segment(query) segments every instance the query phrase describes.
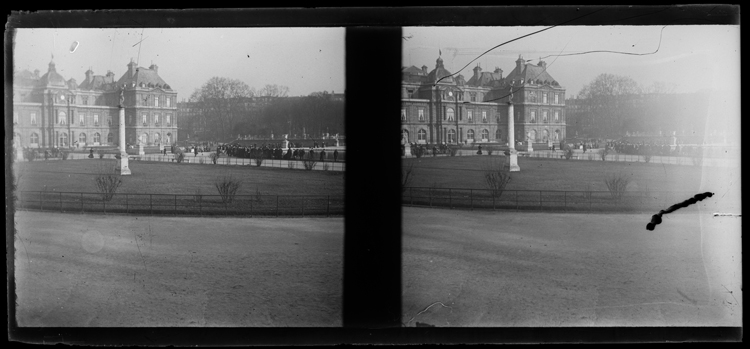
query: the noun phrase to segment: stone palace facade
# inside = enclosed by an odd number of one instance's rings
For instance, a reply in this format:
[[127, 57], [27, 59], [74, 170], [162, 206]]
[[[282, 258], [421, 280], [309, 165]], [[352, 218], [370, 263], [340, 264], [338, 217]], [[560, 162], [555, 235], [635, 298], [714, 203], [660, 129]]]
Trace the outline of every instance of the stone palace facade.
[[500, 143], [504, 145], [508, 142], [507, 125], [508, 100], [512, 97], [514, 107], [514, 125], [516, 142], [530, 140], [534, 143], [551, 143], [566, 139], [565, 112], [565, 90], [546, 70], [546, 63], [531, 64], [519, 56], [514, 69], [504, 78], [502, 69], [496, 68], [491, 72], [483, 72], [480, 66], [473, 67], [473, 75], [467, 80], [460, 74], [453, 76], [445, 69], [441, 58], [437, 59], [435, 68], [428, 72], [426, 66], [419, 68], [414, 66], [402, 68], [402, 107], [401, 111], [402, 133], [402, 142], [425, 144], [441, 144]]
[[14, 143], [16, 147], [33, 148], [69, 148], [99, 146], [116, 146], [119, 141], [119, 117], [120, 91], [123, 90], [125, 113], [126, 143], [130, 145], [168, 145], [177, 141], [178, 131], [176, 120], [177, 108], [176, 104], [177, 94], [158, 74], [158, 66], [153, 64], [148, 68], [138, 67], [132, 60], [127, 65], [127, 70], [117, 81], [113, 72], [96, 76], [91, 69], [85, 72], [85, 79], [78, 85], [74, 78], [67, 80], [56, 71], [55, 64], [52, 60], [45, 75], [39, 76], [39, 70], [32, 72], [26, 70], [15, 73], [13, 83], [13, 117]]

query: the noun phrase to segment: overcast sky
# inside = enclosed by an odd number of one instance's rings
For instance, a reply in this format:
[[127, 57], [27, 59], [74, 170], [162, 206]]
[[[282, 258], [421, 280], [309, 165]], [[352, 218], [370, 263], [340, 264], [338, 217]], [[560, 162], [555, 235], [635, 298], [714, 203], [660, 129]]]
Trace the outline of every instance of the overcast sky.
[[[703, 89], [738, 92], [740, 71], [740, 37], [739, 26], [721, 26], [670, 26], [578, 26], [556, 27], [501, 46], [482, 57], [461, 71], [467, 80], [472, 76], [474, 67], [480, 62], [483, 71], [490, 71], [497, 67], [502, 68], [505, 77], [512, 71], [519, 54], [537, 64], [541, 56], [548, 65], [548, 71], [567, 91], [568, 96], [577, 95], [581, 88], [600, 74], [605, 73], [627, 76], [646, 87], [656, 82], [662, 82], [674, 88], [674, 92], [692, 92]], [[418, 66], [427, 65], [429, 71], [435, 68], [435, 62], [441, 49], [445, 67], [453, 74], [488, 49], [505, 42], [545, 28], [540, 27], [404, 27], [403, 54], [403, 66]], [[595, 53], [580, 55], [555, 57], [554, 55], [567, 54], [598, 50], [605, 50], [632, 53], [650, 53], [658, 50], [655, 54], [641, 56], [609, 53]]]
[[[178, 99], [188, 98], [193, 91], [214, 76], [238, 79], [257, 89], [269, 84], [288, 85], [290, 96], [305, 95], [318, 91], [333, 91], [343, 94], [345, 85], [345, 30], [340, 28], [106, 28], [102, 29], [18, 29], [14, 49], [14, 69], [40, 70], [40, 76], [46, 72], [52, 55], [58, 72], [66, 79], [75, 78], [79, 84], [85, 79], [85, 72], [90, 66], [96, 75], [105, 75], [108, 70], [114, 71], [117, 80], [124, 73], [131, 58], [147, 69], [153, 63], [159, 66], [159, 75], [178, 92]], [[79, 43], [74, 52], [70, 50], [75, 41]]]

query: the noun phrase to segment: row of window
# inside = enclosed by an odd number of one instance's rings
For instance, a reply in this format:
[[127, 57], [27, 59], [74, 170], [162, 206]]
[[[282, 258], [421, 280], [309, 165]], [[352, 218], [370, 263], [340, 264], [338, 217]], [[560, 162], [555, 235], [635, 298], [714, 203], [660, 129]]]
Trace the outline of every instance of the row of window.
[[526, 101], [534, 103], [542, 102], [540, 103], [544, 104], [548, 104], [548, 96], [551, 96], [552, 102], [554, 104], [560, 104], [561, 99], [563, 101], [562, 94], [558, 93], [551, 93], [535, 91], [526, 91]]
[[[67, 115], [64, 111], [60, 111], [56, 117], [55, 124], [62, 125], [67, 125], [68, 121]], [[79, 113], [78, 118], [78, 124], [81, 126], [86, 125], [86, 113]], [[31, 112], [29, 115], [31, 125], [37, 125], [37, 116], [35, 112]], [[92, 114], [92, 121], [94, 126], [98, 126], [100, 122], [99, 114]], [[165, 114], [165, 126], [171, 126], [171, 114]], [[144, 113], [142, 116], [142, 124], [150, 124], [149, 121], [148, 114]], [[154, 124], [159, 125], [161, 120], [159, 114], [154, 114], [153, 118]], [[18, 112], [14, 112], [13, 117], [13, 123], [18, 124], [19, 120], [19, 116]], [[107, 120], [108, 125], [112, 125], [112, 117], [108, 115]], [[74, 125], [74, 121], [71, 115], [70, 123]]]
[[[142, 101], [142, 106], [150, 106], [159, 107], [160, 105], [166, 107], [171, 107], [173, 103], [172, 100], [176, 97], [171, 96], [153, 95], [142, 95], [141, 99]], [[74, 95], [68, 95], [68, 101], [71, 104], [75, 104], [78, 99], [81, 105], [89, 105], [90, 98], [93, 104], [97, 101], [97, 96], [80, 95], [80, 100]], [[100, 98], [99, 100], [100, 104], [104, 101]], [[65, 99], [61, 99], [61, 101], [65, 101]]]
[[[548, 141], [550, 136], [549, 131], [545, 130], [538, 134], [536, 130], [530, 130], [527, 134], [528, 139], [539, 141]], [[455, 129], [450, 129], [443, 135], [446, 135], [446, 141], [449, 143], [455, 143], [457, 133]], [[427, 131], [421, 128], [417, 133], [417, 141], [427, 141]], [[475, 140], [475, 132], [473, 129], [469, 129], [466, 134], [466, 140]], [[481, 131], [481, 139], [489, 139], [489, 132], [486, 128]], [[495, 135], [495, 140], [502, 140], [502, 133], [500, 129], [497, 129]], [[560, 130], [555, 130], [554, 135], [552, 140], [559, 140], [561, 136]], [[403, 130], [402, 133], [405, 140], [409, 141], [409, 135], [407, 130]], [[517, 136], [521, 136], [520, 132]], [[522, 141], [522, 139], [518, 139], [518, 141]]]
[[[549, 123], [548, 112], [547, 110], [543, 110], [542, 112], [541, 119], [537, 121], [537, 111], [535, 110], [531, 110], [530, 109], [529, 114], [528, 122], [533, 123], [540, 122], [545, 123]], [[554, 113], [553, 122], [557, 123], [560, 122], [560, 115], [559, 111], [555, 110]], [[520, 112], [518, 112], [517, 115], [517, 122], [520, 118]]]
[[[443, 121], [455, 121], [455, 113], [453, 108], [447, 108], [444, 116], [443, 117]], [[474, 110], [469, 109], [467, 112], [467, 122], [474, 122]], [[418, 109], [418, 121], [423, 122], [425, 121], [424, 109]], [[481, 122], [486, 123], [488, 122], [487, 115], [487, 111], [482, 110], [481, 113]], [[401, 121], [407, 121], [407, 111], [404, 107], [401, 110]], [[459, 121], [462, 121], [461, 115], [459, 115]]]
[[[158, 143], [162, 141], [161, 135], [157, 131], [151, 138], [148, 133], [143, 133], [139, 138], [140, 142], [144, 144], [151, 142]], [[63, 132], [58, 134], [57, 139], [58, 143], [55, 145], [65, 147], [69, 146], [68, 141], [68, 134]], [[39, 143], [39, 135], [33, 131], [29, 138], [30, 144], [37, 147]], [[78, 143], [87, 143], [87, 135], [81, 132], [78, 136]], [[92, 142], [97, 143], [101, 143], [101, 135], [97, 131], [92, 138]], [[113, 143], [113, 133], [109, 132], [107, 139], [107, 143]], [[170, 132], [164, 140], [167, 144], [170, 142], [171, 134]]]

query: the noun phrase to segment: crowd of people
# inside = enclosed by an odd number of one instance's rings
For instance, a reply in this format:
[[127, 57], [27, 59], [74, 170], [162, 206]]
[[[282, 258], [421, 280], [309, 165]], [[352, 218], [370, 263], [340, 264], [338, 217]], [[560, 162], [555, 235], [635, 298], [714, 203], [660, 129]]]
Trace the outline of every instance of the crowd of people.
[[[327, 153], [325, 147], [318, 148], [317, 141], [315, 145], [307, 149], [301, 147], [297, 148], [293, 146], [298, 145], [290, 142], [286, 150], [282, 148], [280, 143], [268, 143], [259, 145], [255, 144], [249, 146], [245, 146], [236, 143], [217, 146], [217, 153], [222, 153], [232, 157], [245, 158], [257, 158], [287, 160], [304, 160], [313, 159], [323, 161], [327, 160]], [[339, 152], [336, 148], [333, 152], [333, 160], [337, 161]], [[321, 149], [317, 151], [314, 149]]]
[[679, 145], [674, 146], [674, 149], [671, 145], [665, 144], [659, 144], [648, 142], [642, 142], [632, 143], [625, 141], [611, 141], [606, 144], [608, 150], [613, 150], [618, 153], [632, 155], [643, 155], [645, 154], [667, 156], [675, 156], [691, 154], [698, 147], [682, 147]]

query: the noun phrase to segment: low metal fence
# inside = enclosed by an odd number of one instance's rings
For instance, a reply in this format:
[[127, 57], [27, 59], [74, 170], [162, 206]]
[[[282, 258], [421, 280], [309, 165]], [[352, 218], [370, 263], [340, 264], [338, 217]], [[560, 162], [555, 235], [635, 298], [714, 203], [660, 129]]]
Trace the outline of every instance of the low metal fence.
[[133, 194], [115, 193], [110, 200], [105, 200], [102, 193], [39, 191], [22, 191], [17, 194], [16, 208], [28, 210], [67, 212], [123, 213], [130, 214], [169, 215], [206, 216], [265, 216], [269, 217], [288, 216], [339, 216], [344, 214], [344, 204], [345, 200], [343, 195], [235, 195], [231, 201], [226, 201], [219, 195], [163, 194]]
[[410, 206], [442, 207], [464, 209], [515, 210], [555, 211], [608, 212], [630, 212], [639, 211], [656, 213], [673, 205], [693, 197], [696, 193], [688, 192], [653, 192], [635, 191], [625, 192], [619, 198], [608, 191], [570, 191], [548, 190], [504, 190], [500, 192], [484, 189], [446, 188], [414, 187], [405, 187], [402, 194], [402, 204]]

